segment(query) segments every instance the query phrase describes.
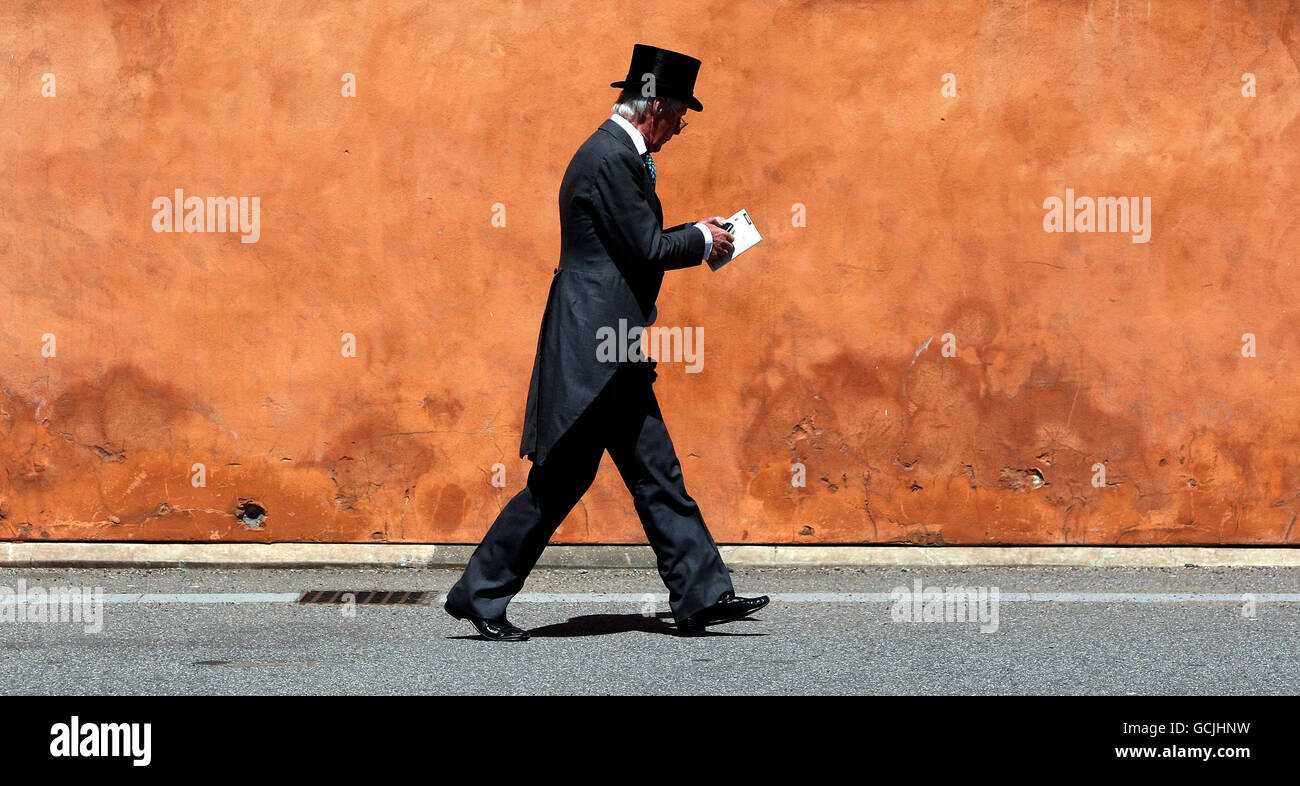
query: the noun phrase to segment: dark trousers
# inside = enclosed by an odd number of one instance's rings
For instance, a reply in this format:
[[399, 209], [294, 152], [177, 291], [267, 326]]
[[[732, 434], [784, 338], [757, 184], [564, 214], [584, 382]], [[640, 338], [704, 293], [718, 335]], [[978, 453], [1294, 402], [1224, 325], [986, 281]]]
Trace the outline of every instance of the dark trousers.
[[717, 602], [726, 591], [734, 591], [730, 576], [697, 505], [685, 489], [681, 468], [652, 388], [655, 375], [651, 363], [629, 363], [620, 368], [598, 397], [555, 445], [543, 465], [533, 464], [525, 488], [508, 502], [470, 558], [464, 573], [448, 593], [450, 604], [485, 618], [502, 617], [511, 598], [519, 592], [553, 533], [594, 481], [604, 451], [608, 451], [633, 498], [634, 506], [657, 559], [658, 570], [668, 590], [670, 607], [677, 621]]

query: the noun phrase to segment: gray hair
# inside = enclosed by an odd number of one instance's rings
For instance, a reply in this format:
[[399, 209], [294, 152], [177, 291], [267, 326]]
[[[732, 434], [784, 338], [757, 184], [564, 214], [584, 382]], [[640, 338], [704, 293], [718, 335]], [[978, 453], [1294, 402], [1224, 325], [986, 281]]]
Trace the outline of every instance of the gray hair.
[[[624, 87], [611, 111], [634, 123], [638, 122], [648, 114], [655, 96], [646, 96], [642, 94], [640, 87]], [[666, 96], [662, 96], [671, 112], [680, 113], [686, 108], [685, 102]]]

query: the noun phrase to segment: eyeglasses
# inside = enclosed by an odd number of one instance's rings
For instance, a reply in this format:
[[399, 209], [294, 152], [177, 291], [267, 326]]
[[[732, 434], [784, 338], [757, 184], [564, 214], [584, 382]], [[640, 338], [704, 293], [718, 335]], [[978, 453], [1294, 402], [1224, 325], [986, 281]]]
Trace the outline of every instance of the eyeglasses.
[[678, 122], [675, 133], [681, 133], [688, 123], [685, 119], [685, 110], [683, 110], [682, 116], [678, 118]]

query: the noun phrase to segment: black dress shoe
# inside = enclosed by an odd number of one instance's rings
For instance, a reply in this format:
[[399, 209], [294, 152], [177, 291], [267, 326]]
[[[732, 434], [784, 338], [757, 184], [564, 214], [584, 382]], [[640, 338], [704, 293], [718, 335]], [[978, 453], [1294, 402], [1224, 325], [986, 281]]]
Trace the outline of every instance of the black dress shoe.
[[746, 597], [737, 597], [731, 592], [727, 592], [718, 602], [678, 622], [677, 627], [681, 634], [698, 634], [704, 632], [704, 626], [722, 624], [740, 619], [766, 606], [770, 600], [768, 596]]
[[522, 641], [530, 638], [530, 633], [511, 624], [504, 616], [494, 619], [477, 616], [453, 606], [450, 602], [446, 602], [443, 609], [456, 619], [469, 619], [482, 636], [490, 640], [499, 641]]

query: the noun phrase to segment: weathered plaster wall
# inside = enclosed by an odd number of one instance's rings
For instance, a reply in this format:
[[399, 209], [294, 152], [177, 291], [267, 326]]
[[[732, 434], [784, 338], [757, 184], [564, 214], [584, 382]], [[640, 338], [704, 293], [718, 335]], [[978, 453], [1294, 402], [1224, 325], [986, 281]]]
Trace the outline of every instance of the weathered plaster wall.
[[[1300, 5], [1281, 1], [604, 3], [480, 2], [9, 2], [0, 11], [0, 280], [8, 316], [0, 325], [0, 539], [476, 541], [527, 473], [516, 453], [537, 326], [558, 251], [556, 191], [571, 153], [607, 114], [634, 42], [654, 43], [701, 56], [701, 114], [656, 157], [669, 224], [748, 207], [767, 241], [730, 268], [669, 273], [660, 301], [660, 323], [705, 328], [703, 373], [661, 362], [657, 388], [693, 492], [719, 542], [1120, 543], [1300, 543], [1300, 428], [1297, 175], [1300, 171]], [[1043, 200], [1069, 188], [1083, 195], [1151, 197], [1152, 235], [1045, 233]], [[186, 195], [260, 197], [261, 236], [153, 232], [154, 198]], [[593, 490], [556, 535], [564, 542], [640, 542], [644, 537], [609, 460]], [[249, 499], [269, 512], [259, 530], [247, 529], [234, 514]], [[793, 463], [807, 466], [807, 488], [791, 487]], [[342, 334], [356, 335], [357, 358], [342, 356]], [[356, 98], [341, 96], [343, 73], [356, 75]], [[490, 485], [495, 462], [507, 468], [507, 488]], [[1257, 97], [1241, 95], [1246, 72], [1256, 75]], [[1256, 357], [1242, 357], [1244, 333], [1256, 336]], [[493, 204], [505, 205], [506, 227], [492, 227]], [[194, 464], [206, 466], [206, 486], [191, 485]], [[43, 74], [55, 74], [55, 96], [42, 96]], [[945, 73], [955, 76], [956, 97], [941, 95]], [[1106, 465], [1106, 485], [1093, 487], [1094, 464]], [[806, 227], [792, 226], [796, 203], [806, 208]]]

